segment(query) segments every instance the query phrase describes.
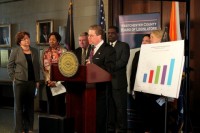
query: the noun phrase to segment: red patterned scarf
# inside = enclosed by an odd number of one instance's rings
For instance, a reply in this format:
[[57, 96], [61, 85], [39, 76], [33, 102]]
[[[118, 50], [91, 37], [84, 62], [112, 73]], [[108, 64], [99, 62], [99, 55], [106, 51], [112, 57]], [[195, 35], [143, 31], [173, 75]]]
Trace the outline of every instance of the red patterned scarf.
[[62, 54], [62, 50], [60, 46], [56, 47], [55, 49], [52, 49], [50, 46], [45, 52], [44, 50], [43, 61], [44, 70], [48, 72], [49, 72], [51, 64], [52, 63], [58, 63], [58, 60], [61, 54]]

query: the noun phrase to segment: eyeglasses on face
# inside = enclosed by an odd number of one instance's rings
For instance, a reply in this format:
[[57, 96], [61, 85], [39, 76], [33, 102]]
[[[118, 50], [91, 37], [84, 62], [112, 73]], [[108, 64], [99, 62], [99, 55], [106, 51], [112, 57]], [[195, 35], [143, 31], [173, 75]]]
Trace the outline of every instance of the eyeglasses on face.
[[27, 37], [23, 37], [25, 38], [21, 39], [21, 41], [26, 41], [31, 39]]

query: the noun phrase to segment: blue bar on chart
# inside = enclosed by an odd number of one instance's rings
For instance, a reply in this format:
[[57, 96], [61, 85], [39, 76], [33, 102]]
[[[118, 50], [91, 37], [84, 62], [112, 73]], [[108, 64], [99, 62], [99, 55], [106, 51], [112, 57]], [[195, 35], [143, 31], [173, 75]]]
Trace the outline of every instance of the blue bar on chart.
[[169, 73], [168, 78], [167, 85], [171, 85], [172, 81], [173, 73], [174, 69], [175, 59], [171, 59], [170, 64]]
[[145, 83], [147, 79], [147, 75], [148, 74], [144, 73], [143, 78], [143, 82]]

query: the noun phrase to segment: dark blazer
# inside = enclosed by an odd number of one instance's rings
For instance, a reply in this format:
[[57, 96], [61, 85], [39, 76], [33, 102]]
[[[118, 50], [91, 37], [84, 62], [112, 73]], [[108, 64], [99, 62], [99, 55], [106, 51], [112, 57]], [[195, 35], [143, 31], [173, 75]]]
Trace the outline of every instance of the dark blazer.
[[138, 64], [140, 53], [140, 51], [137, 51], [135, 54], [132, 64], [131, 74], [130, 79], [130, 90], [132, 93], [133, 89], [135, 82], [136, 75]]
[[[9, 76], [11, 79], [12, 80], [16, 79], [24, 81], [28, 81], [28, 66], [26, 58], [21, 47], [17, 46], [17, 47], [12, 49], [9, 59], [9, 61], [7, 67], [8, 72]], [[35, 76], [35, 80], [38, 81], [40, 80], [40, 72], [39, 57], [37, 49], [30, 47], [31, 52], [32, 60]]]
[[[40, 43], [48, 43], [48, 40], [46, 40], [44, 36], [42, 35], [44, 34], [41, 34], [40, 39]], [[47, 37], [48, 38], [48, 34]]]
[[[74, 52], [77, 57], [79, 64], [81, 64], [81, 61], [82, 57], [81, 59], [82, 55], [82, 49], [83, 48], [79, 47], [77, 49], [76, 48]], [[88, 47], [87, 56], [86, 54], [86, 58], [87, 60], [90, 54], [91, 49], [91, 45], [89, 45]]]
[[104, 42], [96, 52], [93, 57], [92, 59], [94, 64], [98, 65], [98, 66], [112, 74], [114, 70], [115, 66], [116, 56], [116, 52], [114, 48], [108, 44]]
[[114, 48], [116, 52], [116, 64], [113, 75], [112, 76], [112, 88], [114, 89], [118, 89], [122, 88], [122, 89], [126, 88], [127, 90], [127, 82], [126, 67], [129, 59], [130, 53], [130, 48], [128, 44], [124, 42], [118, 41], [117, 41], [114, 47]]
[[5, 44], [5, 43], [2, 36], [0, 36], [0, 45]]
[[[107, 98], [108, 100], [107, 90], [111, 88], [108, 88], [108, 82], [99, 82], [101, 83], [96, 83], [96, 123], [96, 133], [105, 133], [106, 131], [106, 123], [105, 125], [107, 118]], [[116, 58], [116, 54], [115, 49], [111, 46], [104, 42], [99, 48], [94, 55], [92, 59], [92, 62], [98, 66], [112, 74], [115, 67]]]

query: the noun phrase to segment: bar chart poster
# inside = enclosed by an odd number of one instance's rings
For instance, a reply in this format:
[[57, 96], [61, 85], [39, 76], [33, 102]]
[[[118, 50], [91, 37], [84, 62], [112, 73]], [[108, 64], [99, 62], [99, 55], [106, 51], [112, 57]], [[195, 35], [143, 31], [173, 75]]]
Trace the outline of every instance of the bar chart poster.
[[165, 96], [167, 97], [178, 98], [179, 94], [182, 75], [184, 63], [184, 41], [182, 40], [180, 41], [176, 41], [160, 43], [144, 45], [141, 46], [140, 55], [139, 59], [137, 72], [135, 81], [134, 90], [137, 91], [153, 94]]

